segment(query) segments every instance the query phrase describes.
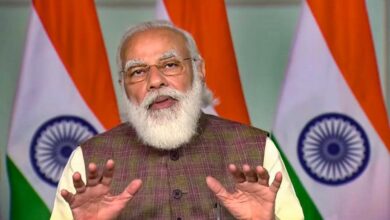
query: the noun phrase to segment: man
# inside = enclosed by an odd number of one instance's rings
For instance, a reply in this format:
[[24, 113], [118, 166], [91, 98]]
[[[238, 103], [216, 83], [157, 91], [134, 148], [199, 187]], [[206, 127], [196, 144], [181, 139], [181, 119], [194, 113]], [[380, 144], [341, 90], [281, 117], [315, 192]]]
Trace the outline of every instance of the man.
[[[126, 32], [118, 49], [118, 61], [121, 71], [121, 84], [127, 109], [128, 122], [122, 124], [83, 143], [72, 155], [61, 178], [51, 219], [95, 219], [265, 219], [303, 219], [302, 211], [286, 171], [277, 150], [264, 131], [202, 113], [201, 106], [210, 103], [211, 95], [205, 84], [205, 70], [204, 63], [191, 36], [186, 32], [173, 26], [169, 22], [156, 21], [140, 24]], [[274, 178], [270, 182], [270, 175]]]

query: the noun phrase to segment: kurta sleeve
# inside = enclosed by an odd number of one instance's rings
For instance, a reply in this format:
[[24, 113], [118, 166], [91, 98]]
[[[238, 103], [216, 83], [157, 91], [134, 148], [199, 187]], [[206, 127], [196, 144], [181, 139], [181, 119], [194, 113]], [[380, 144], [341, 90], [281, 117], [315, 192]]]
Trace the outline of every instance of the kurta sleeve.
[[82, 149], [79, 147], [74, 150], [69, 159], [67, 164], [64, 169], [60, 180], [57, 189], [55, 198], [54, 205], [51, 215], [51, 220], [71, 220], [73, 219], [72, 215], [71, 210], [68, 204], [62, 197], [60, 193], [62, 189], [66, 189], [70, 192], [75, 193], [75, 190], [73, 184], [72, 177], [73, 173], [78, 172], [80, 173], [83, 181], [85, 182], [86, 178], [86, 174], [85, 170], [83, 154], [82, 153]]
[[282, 172], [283, 179], [282, 180], [281, 186], [276, 197], [275, 212], [277, 219], [285, 220], [283, 219], [293, 220], [304, 219], [302, 208], [296, 195], [292, 184], [285, 166], [280, 155], [278, 150], [271, 139], [267, 138], [264, 157], [264, 161], [263, 165], [265, 169], [269, 172], [270, 180], [270, 185], [278, 171]]

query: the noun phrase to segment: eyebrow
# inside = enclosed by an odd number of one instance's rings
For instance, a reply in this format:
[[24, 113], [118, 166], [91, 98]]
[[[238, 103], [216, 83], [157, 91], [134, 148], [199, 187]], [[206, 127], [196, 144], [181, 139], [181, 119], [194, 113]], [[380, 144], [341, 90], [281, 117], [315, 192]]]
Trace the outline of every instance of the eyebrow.
[[[140, 59], [131, 59], [127, 61], [126, 62], [124, 68], [125, 71], [131, 68], [139, 66], [147, 66], [147, 64], [143, 61]], [[172, 58], [174, 58], [179, 57], [176, 51], [177, 50], [169, 50], [171, 51], [164, 52], [158, 59], [159, 62], [165, 60]]]
[[174, 58], [175, 56], [175, 58], [179, 57], [176, 51], [175, 50], [171, 50], [169, 51], [168, 51], [164, 53], [163, 54], [159, 59], [159, 61], [167, 59]]
[[139, 59], [132, 59], [127, 61], [126, 62], [124, 68], [125, 71], [131, 68], [138, 66], [143, 66], [148, 65], [141, 60]]

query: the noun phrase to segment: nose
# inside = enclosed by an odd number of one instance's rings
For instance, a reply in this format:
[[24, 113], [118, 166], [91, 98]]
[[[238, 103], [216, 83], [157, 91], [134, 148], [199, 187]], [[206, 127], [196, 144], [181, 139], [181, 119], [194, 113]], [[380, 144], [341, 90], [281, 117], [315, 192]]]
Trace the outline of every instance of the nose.
[[149, 73], [147, 79], [147, 87], [149, 91], [154, 89], [158, 89], [168, 85], [166, 84], [168, 84], [165, 77], [156, 66], [151, 66], [149, 70]]

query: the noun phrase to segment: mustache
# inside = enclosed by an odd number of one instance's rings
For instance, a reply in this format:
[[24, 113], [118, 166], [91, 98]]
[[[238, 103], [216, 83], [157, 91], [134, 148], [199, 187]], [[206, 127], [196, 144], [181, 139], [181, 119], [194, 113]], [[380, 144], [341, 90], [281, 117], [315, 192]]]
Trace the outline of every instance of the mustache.
[[154, 103], [156, 99], [162, 96], [166, 96], [179, 101], [185, 98], [185, 93], [183, 93], [179, 91], [168, 87], [165, 87], [163, 88], [149, 92], [142, 102], [140, 106], [141, 107], [147, 110], [148, 109], [150, 105]]

